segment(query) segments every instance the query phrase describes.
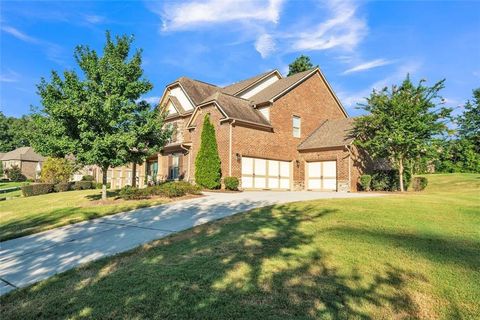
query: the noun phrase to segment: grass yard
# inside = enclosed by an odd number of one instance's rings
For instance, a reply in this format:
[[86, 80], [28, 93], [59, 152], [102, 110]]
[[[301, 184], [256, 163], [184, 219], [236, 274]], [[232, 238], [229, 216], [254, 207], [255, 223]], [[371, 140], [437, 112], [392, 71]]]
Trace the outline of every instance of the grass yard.
[[480, 174], [429, 175], [429, 186], [425, 192], [374, 198], [325, 200], [281, 205], [259, 209], [191, 229], [117, 256], [100, 260], [56, 276], [27, 288], [15, 291], [0, 298], [1, 313], [5, 319], [69, 318], [116, 319], [393, 319], [478, 319], [480, 312]]
[[[110, 199], [105, 202], [99, 201], [101, 194], [101, 190], [83, 190], [81, 191], [72, 191], [28, 197], [17, 198], [0, 202], [0, 210], [1, 214], [0, 227], [0, 241], [3, 241], [43, 231], [61, 226], [133, 209], [162, 204], [170, 200], [161, 198], [142, 200], [133, 200], [127, 201]], [[115, 195], [112, 191], [108, 193], [111, 198]]]
[[[28, 182], [0, 182], [0, 190], [14, 187], [20, 187], [24, 185], [28, 185], [30, 183]], [[5, 192], [1, 192], [0, 194], [0, 198], [5, 198], [20, 197], [22, 194], [21, 190], [15, 190], [13, 191]]]

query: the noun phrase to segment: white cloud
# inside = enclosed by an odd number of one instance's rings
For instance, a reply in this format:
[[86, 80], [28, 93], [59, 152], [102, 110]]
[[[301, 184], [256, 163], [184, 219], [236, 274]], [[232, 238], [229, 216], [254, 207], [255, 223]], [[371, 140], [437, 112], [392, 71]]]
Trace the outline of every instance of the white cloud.
[[152, 10], [161, 16], [163, 23], [162, 29], [165, 31], [188, 29], [202, 25], [207, 25], [215, 23], [220, 23], [243, 20], [249, 20], [278, 23], [280, 11], [283, 0], [269, 0], [268, 2], [256, 0], [245, 0], [241, 1], [235, 0], [209, 0], [207, 1], [197, 1], [169, 3], [161, 8], [152, 8]]
[[85, 15], [84, 18], [87, 23], [92, 24], [98, 24], [102, 23], [106, 21], [105, 17], [97, 15], [93, 15], [93, 14], [91, 15]]
[[275, 51], [276, 47], [275, 42], [271, 35], [267, 34], [263, 34], [256, 40], [255, 45], [255, 49], [259, 52], [262, 57], [263, 58], [264, 58], [268, 57], [271, 53]]
[[12, 83], [14, 82], [18, 82], [20, 78], [20, 75], [16, 72], [12, 70], [8, 69], [5, 73], [0, 74], [0, 82], [8, 82]]
[[33, 44], [38, 46], [42, 48], [44, 52], [48, 59], [57, 63], [64, 66], [63, 53], [63, 48], [57, 44], [36, 38], [25, 33], [13, 27], [7, 25], [1, 27], [2, 31], [11, 35], [18, 39], [27, 43]]
[[313, 50], [324, 50], [338, 47], [350, 51], [354, 49], [367, 34], [367, 26], [366, 21], [358, 16], [356, 5], [352, 1], [344, 0], [329, 0], [325, 3], [329, 17], [324, 21], [314, 26], [308, 27], [309, 31], [301, 32], [294, 35], [295, 39], [292, 44], [292, 50], [296, 51]]
[[21, 40], [25, 42], [37, 44], [41, 41], [37, 39], [28, 35], [13, 27], [9, 26], [2, 26], [1, 29], [3, 31], [17, 38], [17, 39]]
[[377, 59], [375, 60], [374, 60], [362, 63], [343, 72], [343, 74], [348, 74], [367, 70], [378, 67], [383, 66], [390, 64], [391, 64], [395, 61], [383, 59]]

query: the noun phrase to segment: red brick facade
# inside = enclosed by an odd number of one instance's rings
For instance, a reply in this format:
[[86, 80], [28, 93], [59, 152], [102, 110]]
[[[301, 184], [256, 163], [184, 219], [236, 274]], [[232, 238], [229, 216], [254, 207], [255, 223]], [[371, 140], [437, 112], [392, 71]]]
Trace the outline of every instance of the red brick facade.
[[[195, 172], [195, 161], [200, 145], [202, 127], [205, 115], [210, 114], [211, 121], [215, 128], [218, 147], [221, 164], [222, 177], [233, 176], [240, 178], [242, 173], [241, 163], [241, 157], [248, 157], [286, 161], [290, 162], [291, 178], [291, 190], [302, 190], [306, 188], [306, 170], [307, 162], [314, 161], [335, 160], [337, 169], [337, 191], [356, 191], [358, 178], [362, 171], [362, 164], [354, 147], [339, 146], [334, 148], [304, 151], [298, 152], [297, 148], [323, 121], [331, 119], [342, 119], [347, 117], [334, 95], [319, 73], [315, 73], [273, 101], [270, 105], [269, 120], [273, 129], [254, 125], [249, 125], [235, 120], [225, 121], [225, 116], [213, 102], [197, 108], [193, 115], [188, 129], [187, 124], [190, 117], [179, 117], [170, 119], [169, 122], [177, 122], [177, 128], [182, 131], [179, 136], [181, 144], [176, 147], [166, 148], [158, 158], [158, 168], [157, 179], [162, 180], [168, 179], [173, 154], [181, 155], [179, 159], [180, 163], [180, 178], [194, 182]], [[294, 137], [292, 120], [293, 116], [300, 117], [301, 121], [300, 137]]]

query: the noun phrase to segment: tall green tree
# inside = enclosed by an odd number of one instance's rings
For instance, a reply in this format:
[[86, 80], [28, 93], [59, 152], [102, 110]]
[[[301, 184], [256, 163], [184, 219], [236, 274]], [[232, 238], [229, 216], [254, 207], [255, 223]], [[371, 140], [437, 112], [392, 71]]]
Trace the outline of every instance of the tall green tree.
[[289, 76], [314, 68], [314, 66], [311, 62], [310, 58], [308, 56], [302, 55], [297, 58], [291, 63], [289, 65], [289, 71], [288, 76]]
[[433, 139], [447, 130], [446, 122], [452, 110], [442, 106], [443, 100], [439, 93], [444, 87], [444, 80], [438, 82], [430, 87], [424, 85], [424, 79], [417, 85], [413, 84], [408, 75], [400, 86], [394, 86], [390, 88], [384, 88], [380, 91], [373, 91], [365, 104], [360, 104], [361, 108], [368, 112], [368, 115], [360, 117], [355, 120], [353, 133], [356, 137], [355, 143], [375, 158], [384, 158], [389, 160], [391, 165], [398, 170], [400, 191], [404, 191], [404, 169], [407, 164], [427, 154], [434, 148]]
[[32, 143], [36, 150], [41, 154], [54, 157], [63, 157], [70, 154], [74, 155], [76, 160], [85, 165], [96, 165], [100, 167], [103, 175], [102, 199], [106, 199], [107, 168], [123, 165], [130, 161], [132, 149], [140, 144], [139, 132], [150, 126], [145, 105], [137, 102], [140, 97], [152, 89], [152, 84], [143, 77], [141, 50], [137, 50], [131, 55], [132, 36], [118, 36], [113, 39], [108, 31], [102, 56], [87, 46], [78, 46], [75, 50], [75, 59], [81, 72], [80, 76], [74, 71], [65, 71], [62, 78], [57, 72], [53, 71], [49, 82], [42, 78], [38, 90], [43, 108], [33, 114], [35, 129], [38, 134]]
[[19, 118], [11, 117], [6, 117], [0, 110], [0, 152], [7, 152], [13, 150], [17, 148], [26, 146], [30, 146], [31, 124], [31, 118], [28, 116], [23, 116]]
[[201, 145], [195, 161], [195, 182], [201, 186], [210, 189], [218, 189], [221, 185], [221, 165], [215, 133], [215, 128], [211, 122], [208, 113], [204, 119], [201, 137]]
[[468, 100], [464, 107], [464, 111], [461, 115], [457, 117], [456, 121], [458, 126], [458, 135], [460, 139], [465, 139], [472, 143], [475, 147], [476, 151], [480, 153], [480, 88], [476, 88], [478, 89], [473, 90], [473, 101]]

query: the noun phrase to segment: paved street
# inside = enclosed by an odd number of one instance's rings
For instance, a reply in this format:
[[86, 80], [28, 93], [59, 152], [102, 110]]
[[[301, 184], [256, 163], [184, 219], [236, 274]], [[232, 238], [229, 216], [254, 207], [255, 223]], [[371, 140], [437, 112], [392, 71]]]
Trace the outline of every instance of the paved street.
[[379, 196], [371, 193], [301, 192], [266, 192], [218, 193], [205, 193], [205, 197], [175, 202], [155, 207], [140, 209], [75, 224], [0, 243], [0, 295], [19, 287], [23, 287], [87, 262], [126, 251], [153, 240], [161, 238], [173, 233], [254, 208], [274, 204], [317, 199], [338, 198], [351, 198]]

